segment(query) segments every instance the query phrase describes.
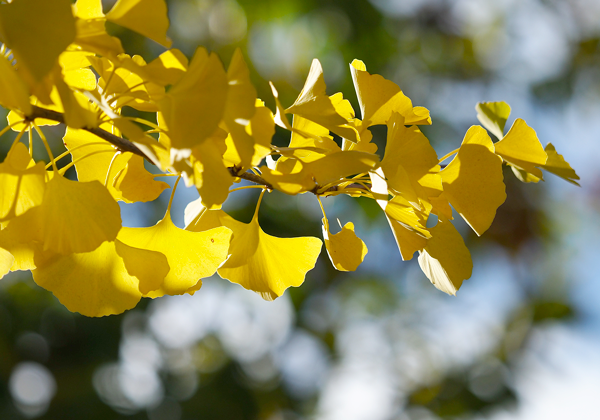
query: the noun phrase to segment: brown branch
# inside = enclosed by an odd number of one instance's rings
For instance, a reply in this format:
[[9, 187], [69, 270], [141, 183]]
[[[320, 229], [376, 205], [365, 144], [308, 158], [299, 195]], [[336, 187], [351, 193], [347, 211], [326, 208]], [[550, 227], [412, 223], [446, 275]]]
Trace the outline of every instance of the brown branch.
[[[123, 152], [130, 152], [140, 156], [151, 162], [152, 162], [144, 152], [138, 148], [135, 144], [128, 140], [118, 136], [98, 127], [93, 128], [82, 128], [82, 129], [91, 133], [115, 146], [119, 150]], [[48, 119], [60, 123], [65, 124], [64, 114], [59, 112], [32, 105], [32, 113], [24, 118], [27, 121], [33, 121], [38, 118]]]
[[266, 186], [270, 190], [274, 189], [272, 185], [261, 177], [260, 176], [250, 172], [240, 172], [237, 166], [227, 168], [232, 176], [241, 178], [257, 184]]

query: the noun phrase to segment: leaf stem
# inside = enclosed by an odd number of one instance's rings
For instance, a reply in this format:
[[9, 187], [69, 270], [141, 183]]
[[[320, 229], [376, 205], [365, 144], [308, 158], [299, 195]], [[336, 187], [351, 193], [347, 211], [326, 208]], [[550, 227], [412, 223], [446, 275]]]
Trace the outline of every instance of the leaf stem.
[[450, 152], [444, 156], [440, 159], [439, 158], [439, 163], [440, 163], [447, 159], [458, 152], [461, 149], [459, 148], [456, 149]]
[[53, 167], [54, 172], [57, 173], [58, 169], [52, 152], [50, 148], [46, 138], [42, 131], [37, 125], [34, 120], [31, 123], [36, 131], [40, 137], [46, 149], [48, 155]]

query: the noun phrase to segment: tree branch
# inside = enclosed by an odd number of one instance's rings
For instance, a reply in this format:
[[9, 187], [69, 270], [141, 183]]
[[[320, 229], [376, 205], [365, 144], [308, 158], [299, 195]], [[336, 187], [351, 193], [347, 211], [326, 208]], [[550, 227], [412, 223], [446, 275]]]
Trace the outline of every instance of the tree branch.
[[[119, 150], [123, 152], [129, 152], [140, 156], [152, 163], [152, 162], [135, 144], [128, 140], [113, 134], [103, 129], [97, 127], [95, 128], [81, 128], [84, 130], [91, 133], [113, 145]], [[47, 109], [32, 105], [32, 114], [25, 116], [25, 121], [33, 121], [39, 118], [55, 121], [62, 124], [65, 124], [64, 114], [56, 111]], [[261, 177], [251, 172], [245, 172], [239, 173], [240, 168], [234, 167], [227, 168], [232, 176], [244, 179], [266, 187], [273, 191], [273, 186]]]
[[[112, 144], [119, 150], [123, 152], [130, 152], [140, 156], [151, 162], [152, 162], [135, 144], [128, 140], [113, 134], [103, 129], [97, 127], [95, 128], [81, 128], [86, 131], [87, 131]], [[65, 124], [64, 114], [59, 112], [32, 105], [32, 114], [25, 116], [25, 121], [33, 121], [38, 118], [48, 119], [60, 123]]]
[[266, 186], [270, 190], [274, 189], [272, 185], [261, 177], [260, 176], [250, 172], [240, 172], [237, 166], [227, 168], [232, 176], [237, 177], [253, 182], [257, 184]]

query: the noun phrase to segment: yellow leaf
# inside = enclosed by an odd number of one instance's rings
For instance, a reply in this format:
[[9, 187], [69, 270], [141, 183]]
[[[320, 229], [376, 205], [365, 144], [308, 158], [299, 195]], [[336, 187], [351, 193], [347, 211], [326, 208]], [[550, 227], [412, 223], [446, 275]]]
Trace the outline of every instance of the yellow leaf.
[[[329, 134], [329, 130], [322, 126], [298, 115], [294, 115], [293, 120], [293, 128], [290, 141], [289, 148], [298, 148], [293, 151], [293, 155], [304, 162], [311, 162], [319, 159], [328, 154], [341, 151], [341, 149]], [[315, 149], [323, 149], [323, 153], [316, 152]]]
[[179, 49], [171, 49], [166, 51], [154, 60], [148, 64], [144, 70], [148, 80], [150, 80], [162, 86], [171, 85], [177, 83], [187, 70], [189, 62], [186, 56]]
[[42, 252], [41, 245], [33, 239], [35, 238], [23, 234], [25, 228], [29, 228], [37, 222], [34, 217], [38, 213], [33, 209], [11, 220], [9, 224], [4, 229], [0, 230], [0, 247], [11, 253], [14, 258], [10, 271], [16, 271], [20, 270], [25, 271], [35, 269], [34, 255]]
[[[326, 87], [323, 75], [323, 70], [319, 61], [314, 59], [308, 76], [304, 86], [298, 97], [292, 106], [285, 110], [285, 112], [301, 116], [318, 124], [328, 129], [338, 135], [355, 143], [358, 142], [358, 132], [354, 127], [348, 124], [348, 120], [341, 115], [334, 105], [331, 98], [326, 95]], [[340, 99], [336, 97], [336, 105]]]
[[0, 28], [3, 40], [11, 50], [17, 61], [20, 70], [25, 72], [26, 77], [32, 77], [29, 83], [39, 82], [52, 70], [56, 63], [59, 55], [75, 38], [75, 18], [73, 17], [70, 0], [19, 0], [3, 5], [0, 9]]
[[194, 221], [188, 225], [187, 230], [200, 231], [217, 226], [226, 226], [234, 232], [230, 250], [231, 257], [218, 269], [218, 274], [223, 278], [227, 279], [259, 294], [266, 300], [273, 300], [282, 295], [289, 286], [298, 287], [303, 283], [306, 273], [314, 267], [322, 246], [321, 239], [311, 237], [289, 238], [279, 238], [268, 235], [259, 226], [256, 212], [250, 224], [244, 224], [233, 219], [221, 210], [206, 210]]
[[114, 189], [120, 192], [120, 199], [127, 203], [154, 201], [165, 189], [169, 188], [169, 184], [161, 181], [156, 181], [154, 176], [144, 168], [144, 159], [139, 156], [131, 154], [127, 156], [127, 162], [124, 168], [115, 175], [113, 183]]
[[404, 95], [400, 88], [394, 83], [386, 79], [379, 75], [367, 73], [365, 64], [359, 60], [354, 60], [350, 66], [352, 77], [360, 106], [363, 124], [365, 128], [374, 125], [382, 125], [387, 123], [393, 112], [397, 112], [403, 116], [407, 125], [414, 125], [431, 124], [431, 119], [428, 110], [422, 107], [413, 107], [410, 99]]
[[82, 93], [73, 90], [63, 81], [59, 72], [57, 71], [54, 78], [55, 84], [59, 94], [64, 111], [65, 124], [74, 128], [94, 128], [98, 126], [97, 109]]
[[461, 236], [450, 222], [440, 217], [437, 225], [430, 229], [432, 236], [427, 242], [424, 250], [420, 251], [418, 260], [421, 268], [427, 277], [436, 288], [450, 295], [456, 295], [456, 291], [461, 287], [463, 281], [471, 277], [473, 266], [469, 250], [467, 249]]
[[260, 168], [264, 179], [271, 183], [276, 189], [289, 194], [295, 194], [312, 190], [316, 187], [324, 187], [328, 184], [345, 178], [349, 176], [369, 171], [375, 168], [379, 163], [378, 155], [363, 152], [351, 151], [341, 151], [324, 156], [320, 159], [307, 163], [303, 163], [293, 158], [283, 160], [279, 159], [278, 164], [274, 170], [264, 167]]
[[388, 122], [388, 132], [386, 148], [384, 158], [381, 163], [381, 167], [388, 181], [388, 186], [401, 194], [412, 203], [416, 203], [420, 200], [429, 202], [431, 198], [440, 196], [442, 189], [442, 182], [439, 174], [440, 170], [437, 154], [426, 138], [417, 126], [405, 127], [403, 117], [399, 114], [394, 112]]
[[115, 242], [116, 253], [122, 258], [128, 273], [133, 276], [137, 277], [139, 283], [138, 287], [140, 292], [144, 295], [159, 288], [162, 284], [170, 269], [166, 256], [162, 253], [145, 249], [131, 247], [117, 240]]
[[0, 279], [4, 277], [8, 272], [10, 272], [15, 259], [13, 255], [8, 251], [2, 248], [0, 248]]
[[500, 140], [504, 137], [504, 128], [511, 111], [510, 106], [505, 102], [481, 102], [476, 105], [477, 117], [483, 126], [493, 134]]
[[118, 55], [124, 53], [124, 51], [119, 38], [108, 35], [105, 28], [105, 18], [93, 18], [89, 19], [76, 19], [76, 39], [72, 42], [86, 51], [92, 52], [116, 60]]
[[367, 247], [361, 239], [356, 236], [353, 223], [349, 222], [345, 224], [341, 231], [335, 234], [331, 234], [329, 230], [329, 225], [325, 217], [323, 220], [323, 235], [326, 248], [330, 259], [335, 268], [340, 271], [355, 271], [362, 262], [368, 251]]
[[73, 254], [56, 258], [52, 261], [43, 264], [32, 272], [34, 280], [38, 285], [52, 292], [66, 308], [73, 312], [78, 312], [86, 316], [97, 317], [121, 313], [134, 307], [141, 298], [138, 279], [128, 273], [123, 260], [119, 255], [116, 249], [116, 242], [110, 242], [104, 243], [92, 252]]
[[516, 119], [509, 131], [503, 139], [495, 144], [495, 153], [503, 158], [509, 164], [525, 171], [535, 176], [536, 178], [543, 179], [542, 171], [535, 166], [543, 166], [547, 160], [547, 155], [540, 142], [535, 131], [522, 119]]
[[158, 111], [157, 101], [163, 98], [165, 90], [164, 87], [147, 79], [149, 73], [146, 69], [147, 66], [142, 57], [138, 56], [131, 57], [125, 54], [121, 54], [118, 61], [114, 62], [106, 58], [94, 57], [90, 58], [90, 61], [100, 76], [99, 85], [103, 90], [103, 95], [107, 97], [112, 95], [111, 105], [113, 109], [118, 109], [126, 105], [141, 111], [154, 112]]
[[182, 294], [192, 287], [197, 285], [202, 279], [213, 275], [227, 257], [231, 235], [231, 231], [224, 227], [204, 232], [189, 232], [176, 227], [171, 220], [170, 214], [168, 211], [164, 218], [154, 226], [142, 228], [133, 228], [123, 227], [119, 233], [118, 239], [129, 246], [160, 252], [166, 256], [170, 270], [160, 287], [145, 295], [154, 298], [165, 294], [174, 295]]
[[227, 76], [219, 59], [215, 54], [208, 55], [204, 48], [199, 48], [196, 52], [185, 75], [174, 85], [159, 103], [162, 114], [168, 130], [168, 135], [171, 141], [171, 147], [177, 149], [191, 149], [209, 137], [214, 133], [223, 117], [225, 109], [228, 86]]
[[227, 79], [229, 86], [227, 93], [227, 101], [223, 118], [240, 162], [240, 166], [244, 169], [250, 167], [254, 153], [254, 140], [246, 130], [256, 110], [256, 90], [250, 80], [250, 72], [239, 48], [237, 48], [234, 53], [227, 71]]
[[3, 54], [0, 56], [0, 105], [8, 109], [17, 109], [26, 114], [31, 114], [31, 107], [29, 99], [29, 90], [27, 85], [19, 76], [15, 68], [11, 65]]
[[506, 197], [502, 171], [502, 160], [494, 152], [494, 146], [487, 132], [481, 126], [472, 126], [467, 132], [458, 153], [446, 168], [440, 172], [443, 184], [443, 195], [478, 235], [483, 234], [490, 226], [495, 216], [497, 208], [505, 201]]
[[[45, 194], [41, 205], [32, 210], [38, 210], [39, 225], [42, 230], [36, 235], [30, 232], [25, 236], [36, 237], [42, 243], [44, 251], [49, 250], [65, 255], [92, 251], [106, 241], [114, 241], [121, 227], [120, 208], [103, 185], [96, 181], [86, 182], [71, 181], [56, 174], [46, 185]], [[36, 229], [35, 223], [30, 229]]]
[[44, 196], [45, 184], [45, 172], [43, 162], [34, 163], [25, 145], [21, 143], [17, 143], [8, 154], [4, 162], [0, 164], [0, 221], [4, 221], [9, 220], [24, 213], [31, 208], [41, 204]]
[[166, 36], [169, 26], [169, 22], [167, 14], [167, 7], [164, 0], [118, 0], [111, 10], [106, 14], [106, 18], [110, 21], [137, 32], [151, 39], [167, 48], [171, 47], [171, 40]]
[[564, 160], [563, 156], [557, 153], [555, 147], [550, 143], [548, 143], [545, 150], [548, 156], [547, 163], [542, 167], [546, 170], [558, 176], [575, 185], [579, 186], [579, 184], [575, 181], [580, 179], [573, 168]]
[[81, 19], [99, 19], [104, 18], [102, 4], [102, 0], [77, 0], [74, 6], [75, 16]]
[[[404, 261], [412, 259], [415, 252], [423, 249], [427, 243], [427, 239], [431, 236], [425, 225], [426, 220], [415, 212], [414, 208], [405, 200], [400, 197], [388, 202], [388, 188], [382, 169], [379, 167], [375, 173], [371, 172], [369, 173], [372, 185], [371, 190], [376, 196], [376, 200], [379, 205], [384, 211], [400, 252], [401, 256]], [[405, 202], [402, 206], [402, 200]]]
[[229, 194], [229, 189], [233, 183], [234, 179], [223, 162], [223, 155], [225, 151], [225, 139], [215, 138], [214, 137], [207, 140], [193, 149], [192, 154], [193, 158], [194, 182], [204, 205], [209, 208], [222, 204], [227, 198]]

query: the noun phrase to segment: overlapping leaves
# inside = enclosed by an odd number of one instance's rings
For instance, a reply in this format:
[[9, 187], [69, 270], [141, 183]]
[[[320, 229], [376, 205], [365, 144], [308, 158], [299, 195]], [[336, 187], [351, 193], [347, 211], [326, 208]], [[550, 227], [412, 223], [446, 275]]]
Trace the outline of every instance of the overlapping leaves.
[[[0, 104], [9, 110], [8, 123], [18, 135], [0, 168], [0, 276], [15, 270], [32, 270], [35, 283], [51, 291], [70, 310], [94, 317], [115, 314], [134, 307], [141, 298], [197, 292], [204, 278], [216, 274], [272, 300], [283, 294], [287, 288], [301, 286], [322, 250], [322, 240], [313, 237], [281, 238], [266, 234], [258, 223], [259, 204], [250, 223], [236, 221], [221, 208], [242, 178], [264, 188], [292, 195], [309, 193], [319, 197], [345, 195], [376, 200], [388, 222], [403, 260], [410, 260], [417, 252], [420, 267], [435, 287], [453, 296], [471, 274], [472, 262], [463, 240], [451, 223], [455, 211], [480, 235], [492, 225], [497, 209], [506, 199], [502, 165], [509, 165], [518, 178], [526, 183], [543, 180], [543, 169], [577, 185], [578, 175], [550, 143], [544, 149], [533, 129], [518, 117], [505, 135], [511, 108], [504, 102], [479, 103], [476, 108], [481, 125], [469, 128], [460, 147], [440, 160], [419, 126], [433, 123], [428, 109], [414, 105], [395, 82], [368, 72], [363, 61], [355, 60], [350, 64], [360, 115], [342, 93], [328, 94], [322, 64], [314, 59], [304, 87], [294, 102], [284, 106], [273, 84], [274, 113], [259, 99], [241, 52], [237, 50], [227, 68], [217, 56], [200, 47], [190, 60], [178, 49], [168, 49], [151, 61], [125, 54], [119, 39], [106, 33], [106, 21], [125, 27], [170, 48], [165, 0], [119, 0], [105, 14], [100, 0], [16, 0], [0, 6], [0, 36], [3, 46], [0, 62]], [[164, 218], [151, 227], [122, 227], [118, 200], [128, 203], [153, 201], [169, 186], [156, 176], [182, 176], [187, 187], [197, 189], [199, 198], [186, 208], [186, 230], [172, 224], [170, 203]], [[323, 213], [323, 238], [330, 261], [338, 271], [355, 271], [368, 254], [351, 221], [332, 232], [327, 216]], [[51, 150], [39, 126], [64, 123], [66, 152], [45, 164], [33, 159], [35, 147]], [[369, 127], [386, 126], [386, 148], [379, 151]], [[291, 133], [286, 147], [271, 144], [276, 124]], [[156, 114], [154, 119], [128, 118], [127, 107]], [[30, 142], [29, 150], [21, 140], [25, 133], [38, 133], [40, 143]], [[76, 166], [77, 182], [64, 177], [69, 166]], [[494, 143], [485, 128], [499, 140]], [[454, 155], [446, 166], [441, 162]]]

